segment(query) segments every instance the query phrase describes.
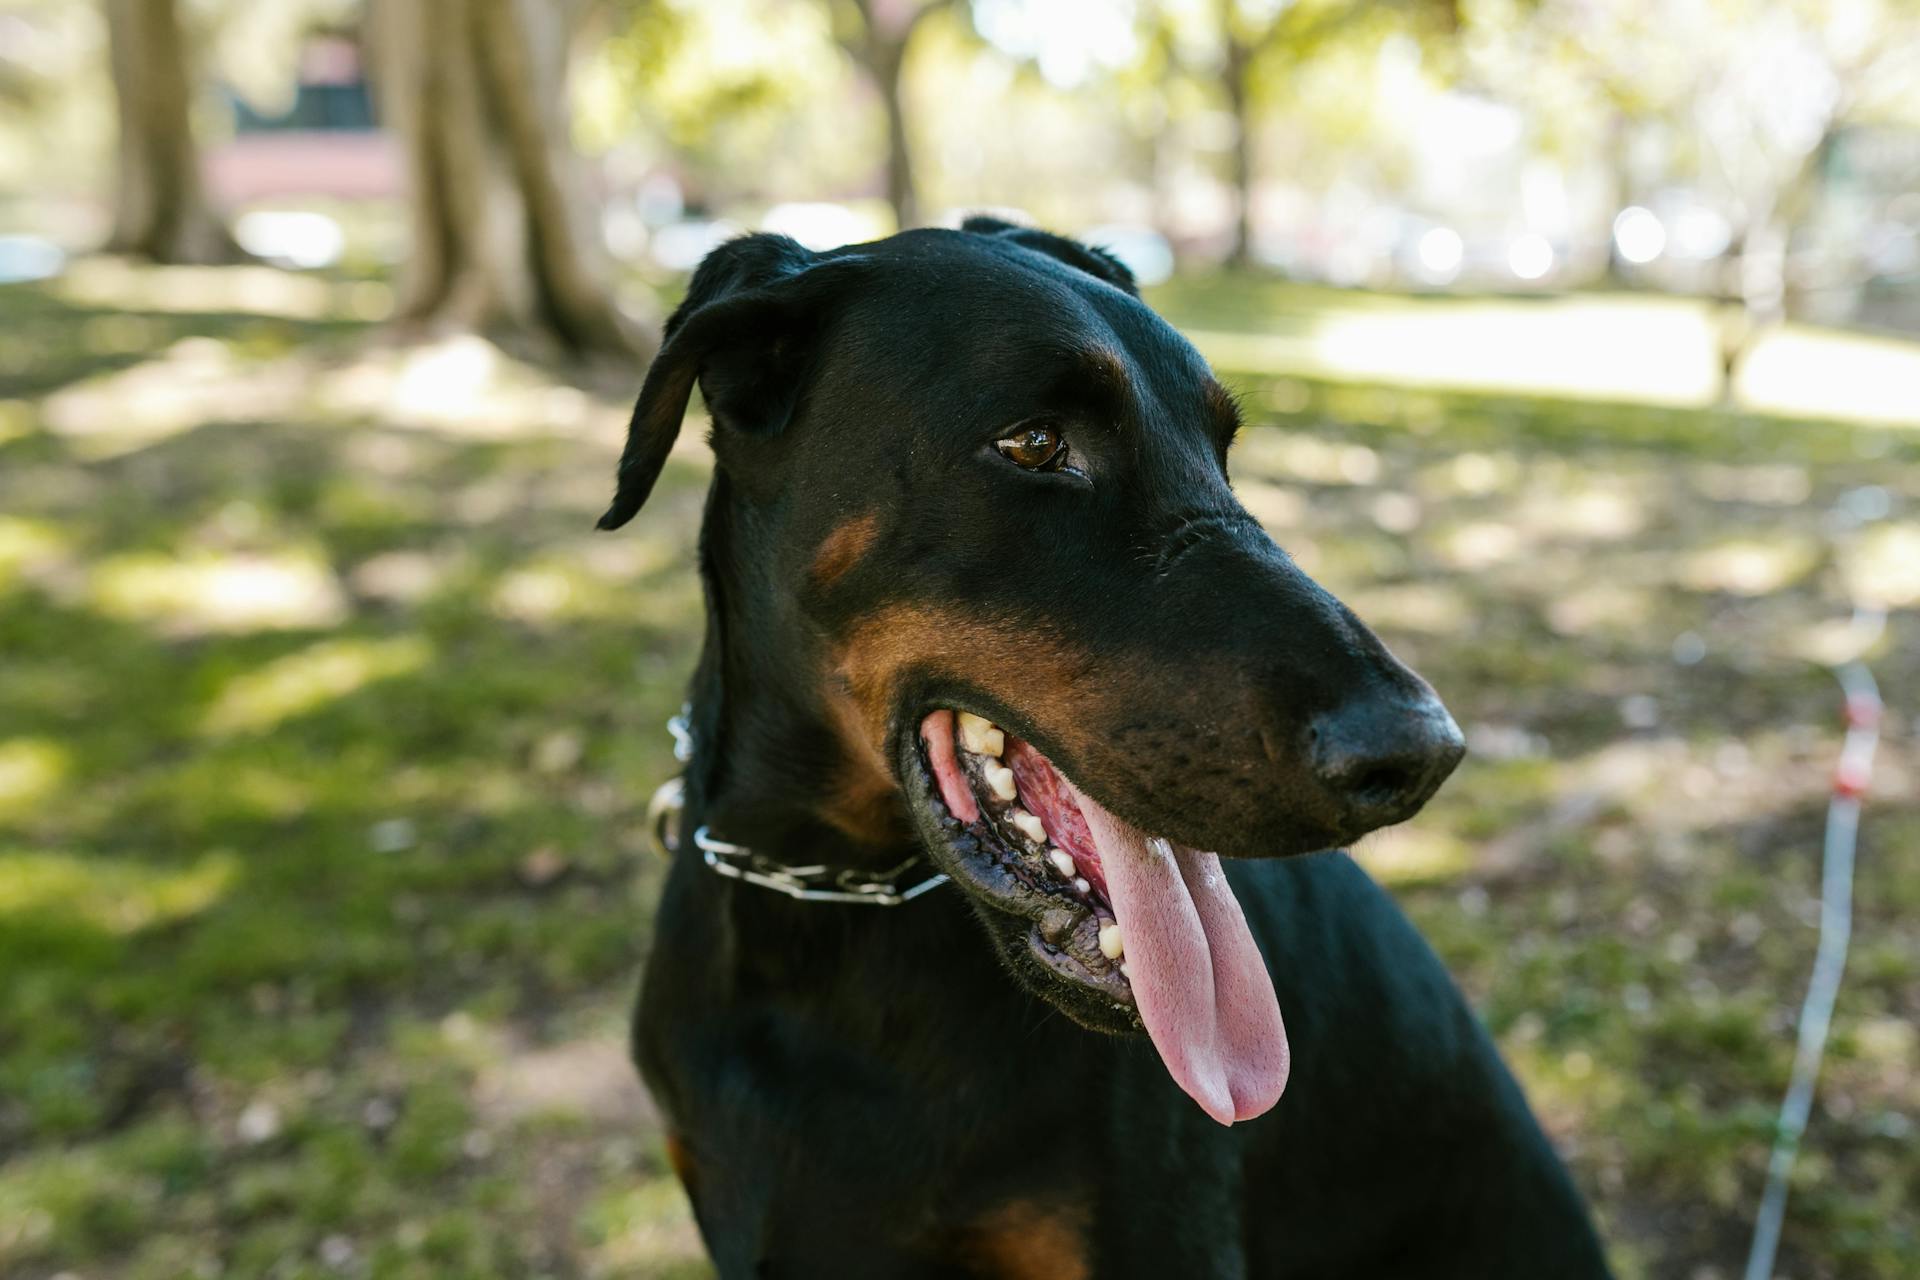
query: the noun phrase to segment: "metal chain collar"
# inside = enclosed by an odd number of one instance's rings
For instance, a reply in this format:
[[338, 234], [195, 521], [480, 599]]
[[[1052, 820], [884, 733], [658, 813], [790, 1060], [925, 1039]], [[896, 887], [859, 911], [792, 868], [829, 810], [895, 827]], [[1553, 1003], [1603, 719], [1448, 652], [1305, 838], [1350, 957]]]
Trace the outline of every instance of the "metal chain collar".
[[[902, 889], [898, 879], [924, 860], [918, 853], [878, 876], [825, 864], [798, 866], [782, 864], [741, 845], [719, 839], [703, 824], [694, 830], [691, 837], [708, 868], [723, 877], [775, 891], [797, 901], [882, 906], [900, 906], [948, 882], [949, 876], [938, 872]], [[684, 778], [677, 776], [660, 785], [648, 805], [647, 828], [656, 848], [666, 857], [678, 852], [680, 844], [679, 822], [684, 808]], [[684, 706], [667, 724], [675, 741], [675, 758], [684, 764], [692, 758], [693, 742], [690, 724], [690, 706]]]

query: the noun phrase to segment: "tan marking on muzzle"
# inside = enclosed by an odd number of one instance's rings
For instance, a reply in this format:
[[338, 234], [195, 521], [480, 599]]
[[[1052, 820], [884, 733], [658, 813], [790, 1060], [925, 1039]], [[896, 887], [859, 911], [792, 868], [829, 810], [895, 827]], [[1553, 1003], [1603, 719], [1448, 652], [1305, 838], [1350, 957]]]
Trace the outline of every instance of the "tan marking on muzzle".
[[839, 650], [827, 679], [826, 702], [848, 766], [821, 811], [822, 818], [855, 838], [876, 844], [897, 839], [910, 830], [886, 749], [886, 737], [900, 682], [910, 674], [929, 673], [961, 678], [1045, 725], [1056, 741], [1082, 756], [1090, 742], [1084, 731], [1105, 719], [1105, 709], [1117, 706], [1090, 656], [1031, 625], [988, 619], [951, 607], [918, 604], [889, 606], [857, 624]]
[[857, 841], [873, 845], [898, 843], [910, 834], [910, 824], [899, 802], [898, 786], [879, 746], [863, 732], [856, 706], [843, 690], [829, 693], [826, 704], [843, 749], [844, 763], [819, 811], [821, 818]]
[[938, 604], [891, 605], [853, 627], [835, 663], [840, 695], [852, 705], [835, 713], [842, 726], [861, 734], [877, 763], [882, 760], [888, 723], [901, 681], [910, 674], [948, 675], [968, 682], [1034, 719], [1071, 749], [1077, 746], [1083, 723], [1098, 719], [1103, 709], [1115, 705], [1108, 680], [1091, 655], [1031, 624], [992, 619]]

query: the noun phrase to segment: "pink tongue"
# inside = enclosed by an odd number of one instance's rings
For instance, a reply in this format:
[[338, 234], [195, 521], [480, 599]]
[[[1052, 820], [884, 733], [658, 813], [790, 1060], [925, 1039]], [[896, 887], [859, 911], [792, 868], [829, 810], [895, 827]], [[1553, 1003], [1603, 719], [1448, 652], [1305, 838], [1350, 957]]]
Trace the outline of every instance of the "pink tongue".
[[1100, 854], [1115, 915], [1121, 927], [1130, 982], [1146, 1029], [1174, 1080], [1215, 1120], [1227, 1125], [1263, 1114], [1279, 1100], [1290, 1072], [1288, 1042], [1270, 976], [1216, 855], [1146, 836], [1074, 789], [1073, 793]]

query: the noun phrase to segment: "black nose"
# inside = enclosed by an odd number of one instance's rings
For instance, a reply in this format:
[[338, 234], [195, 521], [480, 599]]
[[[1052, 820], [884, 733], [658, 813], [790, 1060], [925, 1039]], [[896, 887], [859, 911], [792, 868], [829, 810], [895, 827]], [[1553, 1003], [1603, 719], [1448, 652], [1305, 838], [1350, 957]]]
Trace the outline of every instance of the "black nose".
[[1429, 799], [1462, 758], [1466, 747], [1460, 730], [1440, 702], [1429, 694], [1410, 696], [1397, 693], [1359, 695], [1315, 719], [1311, 727], [1313, 768], [1340, 812], [1349, 839], [1411, 816]]

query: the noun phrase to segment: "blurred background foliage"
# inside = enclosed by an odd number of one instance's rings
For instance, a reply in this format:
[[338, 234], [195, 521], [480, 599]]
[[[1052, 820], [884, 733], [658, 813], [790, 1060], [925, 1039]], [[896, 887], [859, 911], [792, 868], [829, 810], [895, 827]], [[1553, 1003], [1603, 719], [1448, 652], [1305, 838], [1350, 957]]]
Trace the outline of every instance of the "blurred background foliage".
[[1818, 837], [1840, 720], [1829, 677], [1857, 599], [1895, 610], [1873, 660], [1893, 704], [1864, 842], [1854, 958], [1790, 1208], [1781, 1275], [1890, 1279], [1920, 1274], [1920, 816], [1911, 707], [1920, 649], [1920, 4], [1885, 0], [0, 0], [0, 1275], [25, 1277], [704, 1276], [697, 1240], [621, 1041], [662, 868], [640, 835], [646, 796], [674, 768], [665, 733], [701, 633], [692, 548], [710, 458], [689, 431], [647, 513], [617, 538], [591, 534], [644, 359], [691, 266], [724, 237], [765, 227], [822, 247], [989, 209], [1108, 244], [1244, 398], [1250, 423], [1231, 459], [1239, 496], [1280, 542], [1435, 682], [1468, 731], [1472, 755], [1426, 816], [1357, 850], [1435, 942], [1502, 1044], [1595, 1205], [1623, 1276], [1707, 1279], [1738, 1274], [1813, 943]]

